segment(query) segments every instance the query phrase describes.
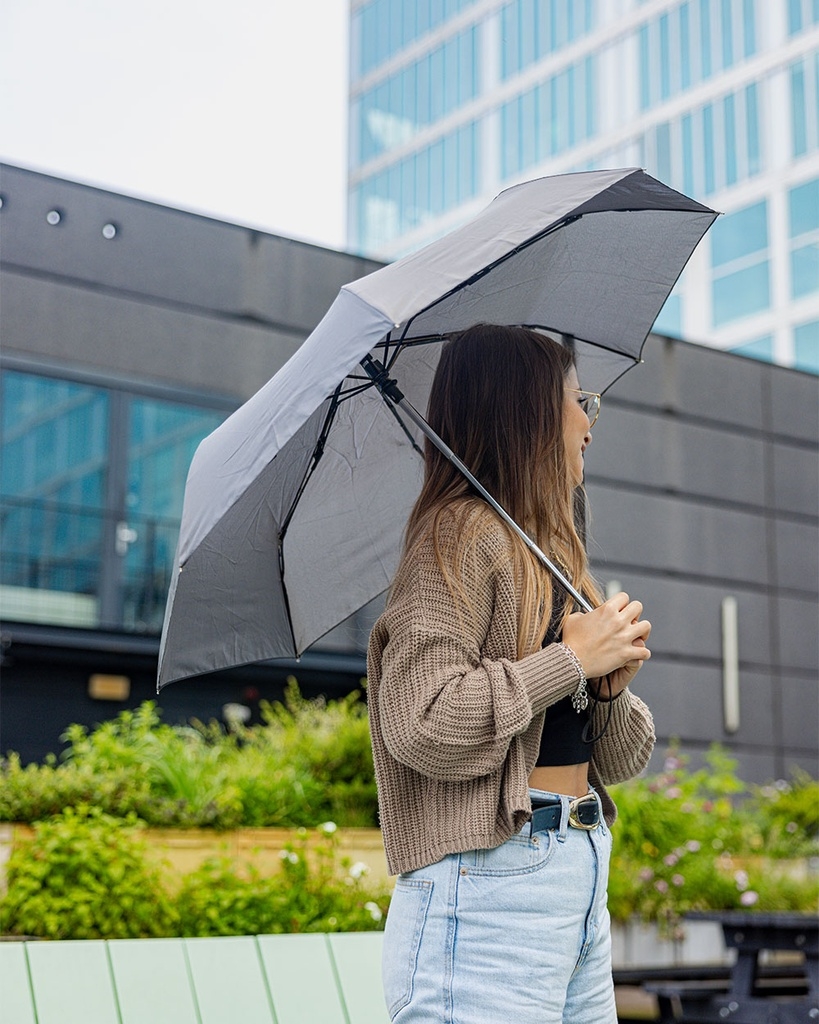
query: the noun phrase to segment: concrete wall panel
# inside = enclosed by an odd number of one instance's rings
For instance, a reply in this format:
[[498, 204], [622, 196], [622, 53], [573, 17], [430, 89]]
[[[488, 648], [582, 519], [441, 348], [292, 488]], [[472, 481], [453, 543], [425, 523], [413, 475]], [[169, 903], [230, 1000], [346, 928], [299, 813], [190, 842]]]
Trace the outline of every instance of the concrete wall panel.
[[755, 552], [765, 552], [766, 541], [765, 522], [761, 516], [746, 512], [681, 501], [652, 494], [637, 494], [590, 482], [588, 488], [593, 512], [592, 529], [593, 545], [591, 555], [605, 567], [611, 562], [635, 566], [649, 566], [663, 571], [749, 584], [766, 585], [768, 573], [764, 558], [757, 558]]
[[[779, 647], [779, 662], [786, 667], [813, 673], [815, 678], [819, 673], [819, 623], [816, 600], [779, 597], [776, 603], [777, 609]], [[815, 702], [817, 731], [819, 735], [819, 702]]]
[[[817, 533], [816, 527], [810, 523], [779, 520], [775, 526], [776, 583], [785, 590], [798, 590], [815, 597], [819, 588], [819, 546], [816, 541]], [[749, 554], [753, 555], [753, 548]]]
[[776, 443], [771, 446], [773, 471], [773, 496], [776, 508], [780, 510], [815, 517], [819, 508], [819, 462], [814, 451], [805, 447], [797, 447]]
[[256, 392], [297, 349], [305, 337], [292, 331], [275, 331], [261, 325], [204, 315], [195, 310], [181, 310], [97, 292], [63, 283], [45, 281], [6, 272], [3, 277], [0, 299], [3, 311], [3, 352], [14, 353], [141, 380], [234, 395], [239, 402]]
[[786, 749], [798, 749], [803, 752], [816, 751], [817, 734], [819, 730], [819, 711], [816, 700], [816, 678], [808, 675], [800, 676], [785, 674], [781, 680], [783, 742]]

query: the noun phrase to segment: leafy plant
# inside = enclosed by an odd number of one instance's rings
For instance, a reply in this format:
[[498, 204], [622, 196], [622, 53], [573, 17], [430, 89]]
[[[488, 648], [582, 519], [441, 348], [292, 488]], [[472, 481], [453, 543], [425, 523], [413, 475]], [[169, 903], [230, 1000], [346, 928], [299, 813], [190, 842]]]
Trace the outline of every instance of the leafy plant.
[[336, 701], [305, 700], [294, 679], [290, 679], [284, 703], [263, 705], [264, 723], [258, 727], [225, 729], [217, 723], [175, 727], [163, 724], [153, 701], [91, 729], [72, 724], [63, 736], [68, 745], [61, 764], [53, 756], [42, 765], [21, 766], [18, 755], [12, 754], [0, 765], [0, 820], [32, 822], [68, 807], [91, 803], [116, 816], [132, 814], [157, 827], [208, 827], [228, 829], [244, 826], [314, 826], [317, 821], [332, 819], [344, 826], [371, 826], [377, 823], [377, 800], [365, 704], [357, 692]]
[[7, 934], [32, 935], [53, 939], [120, 938], [174, 935], [178, 929], [178, 915], [161, 884], [159, 871], [147, 865], [135, 818], [115, 819], [96, 808], [82, 807], [66, 811], [34, 826], [34, 838], [14, 849], [6, 867], [7, 890], [0, 903], [0, 930]]
[[228, 935], [274, 933], [377, 930], [383, 926], [389, 899], [386, 888], [370, 890], [365, 884], [366, 867], [361, 864], [351, 865], [344, 859], [339, 860], [335, 825], [329, 821], [315, 831], [319, 840], [311, 843], [309, 830], [300, 829], [298, 839], [283, 849], [281, 871], [267, 878], [251, 866], [237, 864], [228, 858], [212, 859], [185, 878], [177, 903], [180, 916], [180, 933], [187, 936]]
[[386, 887], [368, 887], [365, 866], [340, 859], [335, 824], [328, 822], [311, 833], [302, 828], [295, 842], [283, 850], [280, 870], [266, 876], [246, 863], [218, 857], [187, 876], [174, 897], [160, 869], [150, 866], [135, 819], [116, 819], [96, 809], [69, 810], [34, 826], [34, 839], [14, 849], [7, 866], [7, 891], [0, 901], [0, 933], [61, 939], [226, 935], [293, 932], [371, 930], [382, 927], [389, 899]]
[[[808, 809], [815, 784], [801, 775], [791, 784], [764, 788], [764, 802], [760, 800], [761, 788], [749, 788], [736, 776], [736, 762], [715, 745], [706, 757], [706, 767], [690, 772], [685, 758], [671, 750], [660, 775], [642, 777], [611, 788], [620, 813], [615, 828], [608, 903], [613, 918], [623, 920], [635, 915], [659, 923], [668, 934], [677, 934], [682, 916], [689, 911], [710, 909], [815, 910], [819, 896], [819, 878], [801, 877], [794, 873], [790, 859], [819, 851], [819, 830]], [[802, 825], [790, 830], [786, 825], [804, 811]]]

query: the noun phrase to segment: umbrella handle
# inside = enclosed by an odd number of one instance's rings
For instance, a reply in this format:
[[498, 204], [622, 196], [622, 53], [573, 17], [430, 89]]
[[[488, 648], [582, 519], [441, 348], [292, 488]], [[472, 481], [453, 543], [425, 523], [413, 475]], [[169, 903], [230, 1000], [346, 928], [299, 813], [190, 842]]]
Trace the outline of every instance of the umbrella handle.
[[591, 612], [594, 608], [539, 547], [512, 518], [430, 426], [405, 397], [394, 379], [390, 378], [387, 369], [368, 354], [360, 363], [386, 401], [400, 408], [447, 459], [459, 470], [478, 492], [516, 534], [541, 563], [547, 568], [556, 580], [584, 611]]

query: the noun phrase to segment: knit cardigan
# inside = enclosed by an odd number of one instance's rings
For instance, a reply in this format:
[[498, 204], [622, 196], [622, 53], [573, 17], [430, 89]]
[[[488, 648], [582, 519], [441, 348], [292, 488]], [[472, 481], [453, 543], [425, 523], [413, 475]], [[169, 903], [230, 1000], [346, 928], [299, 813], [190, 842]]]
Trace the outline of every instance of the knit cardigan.
[[[498, 846], [522, 828], [532, 814], [527, 781], [537, 759], [545, 715], [552, 704], [577, 690], [578, 671], [562, 647], [553, 643], [517, 660], [517, 625], [520, 603], [513, 574], [511, 540], [505, 526], [487, 507], [483, 513], [481, 538], [473, 554], [459, 568], [473, 607], [467, 615], [440, 572], [431, 535], [414, 545], [399, 566], [385, 610], [373, 628], [368, 649], [368, 701], [381, 824], [389, 871], [395, 875], [434, 863], [451, 853]], [[646, 767], [654, 742], [653, 721], [646, 705], [626, 689], [611, 702], [609, 728], [592, 749], [588, 777], [601, 796], [606, 822], [613, 823], [617, 811], [604, 785], [629, 779]], [[444, 559], [453, 560], [460, 520], [457, 513], [446, 513], [439, 527], [439, 548]], [[601, 730], [610, 706], [601, 701], [591, 717], [595, 736]]]

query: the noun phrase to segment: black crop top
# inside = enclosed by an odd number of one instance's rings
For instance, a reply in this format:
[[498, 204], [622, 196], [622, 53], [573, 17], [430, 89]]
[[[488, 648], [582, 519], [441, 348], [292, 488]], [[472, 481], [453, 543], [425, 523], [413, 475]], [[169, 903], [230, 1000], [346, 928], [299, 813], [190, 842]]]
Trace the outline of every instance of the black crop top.
[[[577, 712], [573, 708], [570, 694], [547, 708], [536, 767], [561, 766], [588, 763], [591, 757], [591, 744], [584, 740], [583, 731], [589, 720], [589, 710]], [[544, 646], [560, 640], [560, 634], [557, 629], [562, 613], [565, 599], [562, 589], [557, 584], [554, 588], [554, 600], [550, 625], [544, 640]]]

